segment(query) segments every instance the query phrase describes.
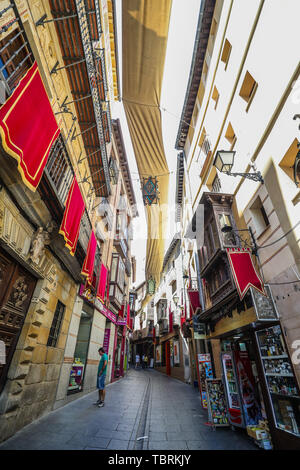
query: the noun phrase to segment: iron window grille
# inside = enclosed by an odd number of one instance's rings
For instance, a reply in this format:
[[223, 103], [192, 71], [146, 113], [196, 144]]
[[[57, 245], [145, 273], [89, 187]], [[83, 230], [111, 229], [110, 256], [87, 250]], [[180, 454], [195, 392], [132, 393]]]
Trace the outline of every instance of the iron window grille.
[[55, 189], [60, 202], [64, 205], [71, 185], [73, 180], [73, 173], [71, 167], [69, 163], [69, 159], [67, 151], [61, 135], [59, 135], [51, 151], [45, 168], [45, 172], [48, 178], [51, 182]]
[[56, 347], [60, 331], [63, 318], [65, 310], [65, 305], [58, 301], [57, 304], [52, 323], [50, 330], [48, 339], [47, 344], [47, 346]]
[[220, 178], [216, 175], [213, 181], [212, 186], [212, 190], [213, 192], [217, 192], [217, 193], [221, 192], [221, 183]]
[[13, 31], [6, 35], [0, 42], [0, 80], [4, 85], [6, 95], [11, 95], [21, 79], [34, 62], [34, 57], [28, 40], [26, 35], [15, 4], [12, 0], [7, 7], [3, 9], [0, 9], [0, 16], [5, 18], [6, 12], [10, 17], [12, 10], [14, 16], [12, 20], [0, 28], [0, 36], [13, 27]]

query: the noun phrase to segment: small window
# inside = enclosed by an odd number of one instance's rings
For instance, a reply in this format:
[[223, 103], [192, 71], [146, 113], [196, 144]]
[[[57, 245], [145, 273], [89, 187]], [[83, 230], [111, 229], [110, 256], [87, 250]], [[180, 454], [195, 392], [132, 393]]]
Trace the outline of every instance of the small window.
[[177, 288], [177, 284], [176, 279], [172, 284], [172, 295], [176, 292]]
[[215, 104], [214, 109], [216, 109], [218, 103], [219, 97], [219, 93], [216, 87], [216, 85], [213, 90], [212, 97], [212, 98], [215, 102]]
[[231, 145], [231, 151], [234, 147], [237, 139], [235, 133], [235, 132], [230, 122], [229, 122], [225, 135], [225, 137], [227, 140]]
[[246, 109], [247, 112], [249, 108], [254, 96], [257, 89], [258, 84], [257, 83], [249, 72], [247, 70], [239, 95], [248, 103]]
[[228, 63], [231, 52], [232, 47], [229, 41], [226, 38], [224, 45], [221, 58], [221, 61], [225, 63], [225, 70], [226, 70]]
[[212, 187], [212, 192], [217, 192], [218, 194], [221, 190], [221, 183], [220, 179], [217, 174], [213, 180]]
[[65, 310], [65, 305], [64, 305], [59, 301], [58, 300], [57, 304], [52, 323], [50, 330], [48, 339], [47, 346], [56, 347], [57, 342], [60, 331], [63, 318]]
[[250, 210], [252, 217], [253, 222], [256, 230], [256, 235], [257, 237], [261, 235], [270, 224], [269, 220], [261, 200], [259, 196], [258, 196], [255, 201], [250, 208]]

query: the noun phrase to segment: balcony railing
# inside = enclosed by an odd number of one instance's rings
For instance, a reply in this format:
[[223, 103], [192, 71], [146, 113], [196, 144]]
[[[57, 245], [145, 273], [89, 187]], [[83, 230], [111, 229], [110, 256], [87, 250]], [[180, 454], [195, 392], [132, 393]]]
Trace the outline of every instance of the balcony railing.
[[71, 167], [69, 163], [69, 159], [66, 148], [61, 135], [57, 139], [50, 153], [45, 169], [45, 173], [54, 189], [57, 196], [63, 207], [64, 206], [71, 185], [73, 180], [73, 173]]
[[113, 212], [109, 203], [108, 199], [105, 197], [101, 197], [100, 203], [97, 210], [99, 215], [106, 218], [106, 222], [109, 230], [112, 230], [113, 220]]
[[191, 278], [190, 280], [190, 284], [188, 288], [189, 290], [193, 290], [198, 291], [199, 289], [198, 285], [198, 281], [197, 278]]
[[[4, 2], [5, 8], [0, 8], [0, 17], [4, 17], [4, 25], [0, 29], [0, 79], [4, 85], [5, 89], [5, 94], [9, 96], [13, 91], [21, 79], [34, 62], [34, 57], [28, 40], [26, 35], [16, 6], [14, 1]], [[13, 28], [12, 32], [5, 35], [10, 28]], [[7, 96], [3, 96], [1, 101], [4, 102]]]
[[159, 326], [159, 335], [161, 335], [169, 331], [169, 324], [167, 319], [163, 319]]
[[125, 270], [128, 276], [132, 275], [131, 274], [131, 262], [129, 258], [126, 258], [125, 261]]

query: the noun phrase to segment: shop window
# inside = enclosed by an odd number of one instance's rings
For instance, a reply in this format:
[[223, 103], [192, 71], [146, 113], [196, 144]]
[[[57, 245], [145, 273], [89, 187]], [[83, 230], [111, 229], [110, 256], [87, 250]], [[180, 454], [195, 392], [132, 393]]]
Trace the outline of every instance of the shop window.
[[269, 227], [270, 223], [260, 197], [258, 196], [255, 201], [250, 208], [250, 210], [255, 228], [256, 232], [256, 236], [258, 237]]
[[74, 355], [73, 365], [71, 370], [69, 383], [68, 390], [68, 394], [76, 392], [81, 391], [83, 386], [83, 380], [87, 362], [89, 345], [92, 324], [93, 314], [85, 311], [82, 311], [79, 327]]
[[226, 140], [230, 143], [231, 147], [230, 148], [231, 151], [234, 147], [237, 139], [235, 133], [235, 132], [233, 128], [231, 123], [229, 122], [225, 135]]
[[214, 109], [218, 108], [217, 107], [218, 102], [219, 98], [219, 93], [217, 87], [216, 89], [216, 85], [213, 90], [212, 96], [212, 100], [216, 102], [215, 103]]
[[225, 66], [225, 71], [226, 69], [229, 61], [230, 53], [231, 55], [232, 46], [228, 40], [226, 38], [224, 45], [221, 57], [221, 61], [224, 62]]
[[248, 110], [256, 92], [258, 85], [258, 84], [249, 72], [247, 71], [241, 87], [239, 95], [247, 102], [246, 112]]
[[65, 310], [65, 305], [64, 305], [59, 301], [58, 300], [57, 304], [52, 323], [50, 330], [48, 339], [47, 344], [47, 346], [56, 347], [60, 331], [63, 318]]

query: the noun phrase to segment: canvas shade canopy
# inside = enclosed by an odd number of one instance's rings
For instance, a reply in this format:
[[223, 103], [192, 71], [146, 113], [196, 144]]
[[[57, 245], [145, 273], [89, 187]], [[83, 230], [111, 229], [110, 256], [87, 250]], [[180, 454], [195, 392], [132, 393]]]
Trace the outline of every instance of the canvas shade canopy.
[[[164, 236], [167, 220], [167, 210], [162, 214], [160, 207], [166, 207], [168, 198], [169, 171], [163, 145], [160, 103], [161, 88], [166, 49], [171, 5], [171, 0], [123, 0], [122, 7], [123, 27], [123, 102], [140, 177], [158, 176], [159, 203], [145, 207], [148, 229], [146, 268], [146, 278], [152, 277], [158, 286], [164, 253]], [[143, 304], [149, 301], [148, 295]]]

